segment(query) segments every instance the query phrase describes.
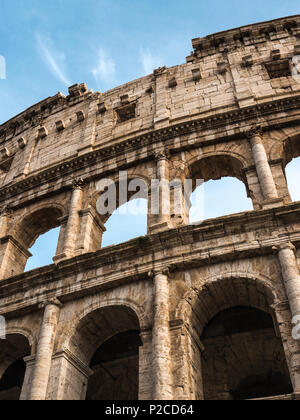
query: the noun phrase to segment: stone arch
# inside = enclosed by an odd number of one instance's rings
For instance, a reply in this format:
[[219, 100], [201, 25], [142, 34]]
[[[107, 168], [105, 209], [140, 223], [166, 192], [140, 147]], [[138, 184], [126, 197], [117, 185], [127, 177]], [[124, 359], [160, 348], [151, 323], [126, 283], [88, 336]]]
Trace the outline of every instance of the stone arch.
[[55, 203], [47, 203], [38, 206], [31, 210], [29, 214], [21, 215], [15, 222], [13, 228], [13, 236], [27, 249], [31, 248], [31, 247], [39, 236], [47, 232], [47, 231], [60, 225], [60, 218], [66, 214], [65, 208], [61, 204]]
[[[240, 191], [241, 196], [247, 200], [247, 197], [252, 200], [252, 205], [245, 200], [244, 206], [239, 206], [239, 208], [236, 212], [248, 211], [255, 206], [259, 199], [258, 192], [250, 186], [252, 181], [251, 175], [245, 170], [252, 164], [247, 157], [243, 156], [237, 150], [215, 150], [201, 153], [188, 159], [186, 163], [185, 176], [186, 179], [192, 179], [193, 183], [193, 190], [194, 192], [198, 184], [197, 184], [196, 180], [203, 180], [204, 182], [221, 180], [223, 178], [234, 178], [231, 180], [225, 180], [225, 185], [232, 186], [232, 184], [227, 184], [227, 182], [234, 181], [234, 179], [242, 183]], [[235, 211], [228, 210], [225, 214], [229, 214]], [[239, 186], [235, 184], [235, 187], [239, 188]], [[243, 188], [244, 185], [245, 191]]]
[[[128, 185], [132, 181], [136, 179], [140, 179], [144, 182], [147, 187], [148, 191], [143, 194], [143, 199], [148, 199], [148, 195], [151, 189], [151, 180], [146, 176], [139, 173], [128, 173], [127, 181], [128, 179]], [[131, 197], [136, 193], [134, 192], [128, 192], [128, 199], [124, 202], [120, 202], [119, 197], [120, 197], [119, 192], [119, 174], [115, 174], [104, 179], [112, 180], [116, 185], [116, 210], [122, 205], [127, 203], [126, 202], [130, 201]], [[97, 191], [96, 186], [90, 193], [87, 200], [87, 206], [93, 208], [96, 212], [97, 201], [98, 199], [104, 191]], [[101, 215], [100, 218], [102, 223], [105, 224], [112, 214], [108, 214], [106, 215]], [[101, 180], [97, 181], [101, 183]]]
[[[147, 185], [150, 191], [151, 185], [151, 181], [148, 177], [143, 174], [137, 173], [128, 173], [128, 182], [129, 182], [135, 179], [142, 179]], [[87, 198], [87, 204], [95, 208], [98, 197], [101, 192], [97, 191], [96, 186], [95, 186], [89, 194]], [[119, 185], [119, 174], [113, 174], [103, 178], [111, 180], [116, 183], [117, 189]], [[129, 199], [130, 198], [130, 194], [128, 194]], [[117, 200], [118, 198], [118, 193], [117, 195]], [[98, 180], [98, 182], [100, 181], [102, 180]], [[118, 200], [117, 203], [118, 205]]]
[[[235, 271], [237, 272], [225, 273], [221, 273], [218, 275], [210, 276], [192, 287], [192, 289], [188, 290], [185, 294], [178, 306], [175, 317], [178, 319], [186, 320], [190, 318], [193, 308], [202, 290], [203, 291], [208, 290], [221, 282], [227, 282], [230, 280], [238, 279], [250, 282], [254, 286], [258, 285], [261, 290], [268, 299], [269, 305], [275, 304], [279, 301], [285, 299], [284, 295], [279, 297], [277, 292], [274, 288], [271, 280], [267, 277], [260, 274]], [[211, 317], [217, 314], [220, 310], [228, 308], [229, 306], [224, 305], [223, 308], [221, 306], [215, 313], [211, 313]], [[257, 307], [257, 309], [263, 309], [262, 301]]]
[[294, 158], [300, 157], [300, 132], [296, 134], [288, 137], [284, 139], [282, 143], [281, 150], [283, 160], [283, 164], [285, 168]]
[[31, 329], [30, 331], [29, 329], [24, 327], [10, 326], [8, 325], [6, 328], [6, 334], [9, 335], [21, 335], [25, 337], [28, 340], [30, 348], [31, 348], [31, 355], [34, 355], [36, 351], [36, 347], [37, 343], [36, 342], [36, 338], [33, 333]]
[[65, 333], [61, 335], [58, 340], [56, 345], [57, 349], [65, 349], [70, 347], [70, 341], [75, 332], [77, 327], [81, 320], [90, 314], [100, 309], [104, 309], [110, 307], [122, 306], [130, 308], [137, 316], [139, 323], [141, 331], [148, 330], [151, 326], [151, 322], [141, 306], [134, 301], [130, 299], [124, 299], [113, 298], [109, 299], [105, 299], [104, 301], [96, 303], [90, 305], [73, 318], [71, 328]]
[[142, 313], [142, 309], [132, 301], [120, 299], [109, 299], [104, 302], [87, 306], [78, 316], [74, 317], [72, 327], [69, 332], [61, 337], [58, 344], [64, 352], [71, 354], [89, 373], [88, 380], [80, 383], [74, 393], [68, 396], [72, 399], [84, 398], [91, 399], [138, 399], [139, 394], [140, 348], [144, 345], [139, 335], [146, 326], [146, 320]]
[[300, 131], [300, 127], [288, 127], [287, 128], [269, 133], [268, 142], [266, 146], [269, 144], [268, 156], [271, 161], [282, 160], [283, 166], [284, 167], [294, 158], [300, 156], [299, 143]]
[[45, 233], [52, 229], [60, 226], [62, 217], [65, 213], [63, 205], [58, 204], [46, 203], [35, 208], [19, 217], [15, 220], [12, 220], [12, 225], [10, 229], [12, 240], [6, 254], [9, 264], [7, 264], [7, 271], [10, 270], [10, 275], [16, 275], [22, 273], [25, 269], [28, 258], [32, 256], [29, 251], [40, 235]]
[[[244, 156], [237, 152], [225, 150], [219, 150], [221, 151], [204, 152], [190, 158], [186, 163], [186, 176], [190, 176], [194, 177], [199, 175], [205, 181], [212, 179], [218, 179], [224, 176], [231, 176], [237, 178], [246, 184], [245, 176], [243, 170], [250, 164]], [[204, 162], [205, 166], [201, 167]]]
[[288, 183], [289, 181], [286, 169], [289, 164], [295, 159], [300, 157], [300, 133], [299, 129], [291, 128], [282, 133], [280, 137], [271, 149], [270, 152], [270, 156], [272, 163], [273, 172], [279, 193], [284, 199], [285, 203], [289, 203], [292, 201], [291, 194]]
[[[208, 278], [188, 291], [182, 300], [176, 314], [178, 318], [184, 320], [187, 329], [192, 338], [192, 352], [195, 363], [193, 375], [196, 379], [195, 389], [200, 389], [201, 398], [208, 399], [213, 398], [214, 392], [209, 387], [212, 382], [213, 369], [220, 364], [220, 372], [229, 375], [223, 385], [216, 380], [216, 387], [224, 385], [225, 391], [220, 393], [220, 399], [231, 399], [231, 395], [225, 389], [227, 385], [236, 397], [238, 388], [244, 385], [243, 380], [249, 375], [249, 380], [265, 380], [267, 373], [263, 361], [264, 357], [269, 357], [267, 367], [275, 374], [281, 375], [285, 378], [284, 389], [288, 393], [292, 393], [292, 373], [288, 368], [288, 358], [285, 353], [284, 338], [277, 320], [276, 305], [286, 299], [282, 293], [274, 288], [270, 279], [264, 276], [257, 276], [253, 273], [242, 273], [234, 272], [229, 274], [225, 273]], [[238, 332], [233, 332], [227, 338], [227, 333], [219, 333], [215, 335], [207, 335], [208, 327], [213, 328], [209, 331], [218, 331], [218, 319], [230, 313], [231, 317], [236, 315], [240, 310], [249, 322], [249, 329]], [[252, 352], [249, 358], [253, 357], [257, 364], [253, 366], [253, 376], [241, 350], [244, 342], [239, 343], [239, 333], [242, 340], [249, 341], [249, 352]], [[239, 370], [234, 381], [229, 374], [234, 367], [234, 359], [240, 357], [244, 368]], [[271, 355], [263, 354], [269, 348], [264, 340], [269, 340], [270, 346], [278, 356], [280, 363]], [[261, 324], [258, 320], [254, 329], [251, 323], [250, 314], [263, 320]], [[220, 357], [217, 346], [221, 346], [225, 353]], [[257, 348], [253, 345], [257, 337]], [[225, 354], [234, 355], [228, 358]], [[262, 330], [266, 328], [266, 335]]]

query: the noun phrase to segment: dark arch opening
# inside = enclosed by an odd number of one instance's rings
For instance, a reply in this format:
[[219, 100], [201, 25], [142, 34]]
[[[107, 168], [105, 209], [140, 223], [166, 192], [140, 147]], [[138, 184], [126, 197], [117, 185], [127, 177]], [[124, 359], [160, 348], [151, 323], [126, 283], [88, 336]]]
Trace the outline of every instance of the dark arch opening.
[[138, 376], [139, 348], [142, 344], [140, 337], [140, 332], [136, 330], [131, 330], [116, 335], [107, 341], [97, 350], [92, 359], [90, 366], [94, 373], [89, 379], [86, 400], [138, 400]]
[[282, 342], [276, 335], [272, 317], [268, 313], [249, 307], [236, 307], [222, 311], [211, 320], [203, 331], [201, 338], [204, 349], [202, 356], [202, 366], [204, 393], [204, 400], [236, 400], [259, 399], [284, 395], [294, 393], [287, 366]]
[[26, 369], [26, 365], [23, 359], [19, 359], [8, 368], [5, 372], [0, 382], [0, 400], [19, 400], [24, 379]]
[[241, 382], [236, 389], [231, 391], [231, 393], [233, 400], [261, 399], [276, 396], [282, 396], [288, 394], [292, 394], [293, 390], [292, 386], [289, 380], [283, 372], [270, 370], [264, 374], [258, 375], [250, 375], [241, 381]]
[[88, 381], [83, 380], [85, 388], [78, 388], [70, 390], [70, 396], [67, 389], [66, 399], [109, 400], [134, 400], [138, 399], [139, 391], [139, 348], [142, 344], [140, 337], [140, 326], [138, 317], [135, 311], [128, 306], [122, 305], [115, 305], [101, 308], [93, 311], [80, 320], [70, 340], [69, 346], [72, 353], [87, 367], [89, 367], [92, 373], [89, 377]]
[[221, 312], [213, 318], [203, 332], [202, 339], [214, 338], [215, 337], [229, 336], [235, 334], [269, 328], [273, 328], [273, 321], [270, 315], [260, 310], [249, 307], [237, 307], [225, 310]]
[[14, 334], [12, 335], [8, 335], [5, 340], [0, 340], [0, 371], [1, 375], [0, 384], [0, 401], [9, 400], [19, 400], [20, 398], [24, 380], [26, 368], [24, 357], [30, 356], [30, 346], [27, 339], [23, 335]]

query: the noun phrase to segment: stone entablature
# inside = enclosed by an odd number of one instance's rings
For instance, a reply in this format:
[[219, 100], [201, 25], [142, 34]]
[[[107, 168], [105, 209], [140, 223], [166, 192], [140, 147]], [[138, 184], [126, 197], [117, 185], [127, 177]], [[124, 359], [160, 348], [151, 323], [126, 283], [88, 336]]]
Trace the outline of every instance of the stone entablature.
[[[82, 255], [5, 280], [1, 280], [0, 299], [0, 314], [17, 314], [27, 310], [33, 309], [47, 297], [54, 296], [62, 300], [74, 299], [78, 296], [88, 295], [117, 286], [147, 279], [149, 272], [167, 266], [174, 273], [226, 262], [234, 264], [236, 260], [274, 256], [274, 248], [291, 241], [299, 248], [300, 242], [300, 224], [299, 220], [300, 204], [296, 203], [289, 206], [255, 212], [249, 212], [210, 220], [197, 225], [192, 225], [165, 231], [148, 236], [142, 241], [134, 239], [127, 243], [108, 247], [95, 253]], [[41, 292], [41, 288], [45, 287], [45, 293]], [[29, 298], [24, 297], [29, 293]]]

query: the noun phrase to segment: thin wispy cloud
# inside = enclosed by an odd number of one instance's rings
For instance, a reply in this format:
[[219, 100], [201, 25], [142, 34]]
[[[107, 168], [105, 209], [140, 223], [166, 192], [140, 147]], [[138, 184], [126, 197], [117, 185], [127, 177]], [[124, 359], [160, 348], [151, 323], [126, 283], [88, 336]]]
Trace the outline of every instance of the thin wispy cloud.
[[95, 79], [98, 84], [103, 84], [107, 87], [109, 87], [116, 82], [116, 65], [114, 60], [110, 57], [108, 55], [104, 50], [100, 48], [98, 52], [98, 59], [95, 67], [92, 69], [92, 73]]
[[70, 86], [71, 84], [63, 70], [65, 66], [65, 54], [59, 51], [53, 47], [53, 43], [49, 37], [44, 37], [40, 34], [36, 34], [36, 40], [39, 53], [42, 57], [47, 65], [50, 72], [58, 79], [67, 86]]
[[143, 68], [144, 75], [147, 75], [153, 72], [153, 70], [164, 65], [162, 58], [154, 55], [147, 49], [148, 50], [141, 49], [139, 62], [142, 64]]

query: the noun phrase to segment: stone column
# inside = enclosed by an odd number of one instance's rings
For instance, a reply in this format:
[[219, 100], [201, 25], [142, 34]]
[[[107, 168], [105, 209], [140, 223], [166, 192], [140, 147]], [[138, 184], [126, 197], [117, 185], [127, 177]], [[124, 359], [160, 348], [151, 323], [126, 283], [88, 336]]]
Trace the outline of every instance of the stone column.
[[1, 212], [0, 221], [0, 238], [2, 238], [6, 236], [7, 234], [8, 223], [9, 217], [11, 213], [11, 210], [9, 206], [5, 206], [2, 210]]
[[62, 253], [57, 255], [53, 258], [54, 262], [58, 262], [66, 258], [70, 258], [74, 256], [75, 252], [76, 244], [77, 237], [79, 229], [80, 219], [79, 210], [80, 212], [82, 204], [83, 190], [84, 183], [81, 179], [73, 181], [73, 190], [70, 204], [68, 220], [66, 225], [65, 230], [62, 249]]
[[152, 356], [152, 333], [150, 329], [145, 331], [141, 331], [140, 335], [143, 345], [139, 347], [139, 400], [152, 400], [152, 390], [151, 386], [152, 374], [152, 368], [151, 364]]
[[251, 144], [253, 158], [255, 163], [256, 169], [260, 184], [263, 196], [265, 201], [274, 200], [278, 199], [278, 194], [267, 156], [263, 143], [262, 138], [262, 132], [258, 129], [256, 129], [251, 131], [249, 135]]
[[152, 182], [151, 199], [149, 205], [150, 210], [151, 214], [151, 219], [156, 220], [153, 224], [149, 226], [150, 233], [152, 233], [166, 229], [170, 228], [170, 198], [169, 175], [169, 161], [165, 152], [159, 152], [154, 154], [154, 157], [157, 163], [157, 178], [154, 184]]
[[31, 388], [29, 394], [29, 400], [45, 400], [46, 398], [48, 384], [54, 346], [56, 332], [61, 305], [57, 298], [42, 305], [44, 308], [44, 314], [39, 336], [32, 379]]
[[291, 242], [287, 242], [273, 248], [278, 253], [278, 257], [280, 262], [284, 284], [288, 298], [293, 319], [296, 315], [300, 315], [300, 280], [299, 269], [296, 257], [296, 249]]
[[172, 383], [171, 362], [170, 357], [171, 339], [170, 341], [169, 310], [169, 288], [168, 269], [164, 269], [164, 270], [153, 272], [154, 290], [154, 312], [152, 332], [152, 372], [153, 376], [152, 380], [153, 394], [153, 400], [173, 400]]
[[80, 210], [79, 214], [80, 218], [80, 227], [78, 237], [76, 250], [76, 254], [80, 254], [90, 252], [98, 251], [101, 247], [103, 233], [107, 230], [106, 229], [100, 217], [97, 212], [92, 206], [84, 210]]
[[20, 400], [24, 401], [28, 400], [31, 386], [32, 376], [35, 364], [35, 357], [31, 356], [29, 356], [24, 358], [24, 362], [26, 363], [26, 368], [25, 375], [21, 392], [20, 399]]

